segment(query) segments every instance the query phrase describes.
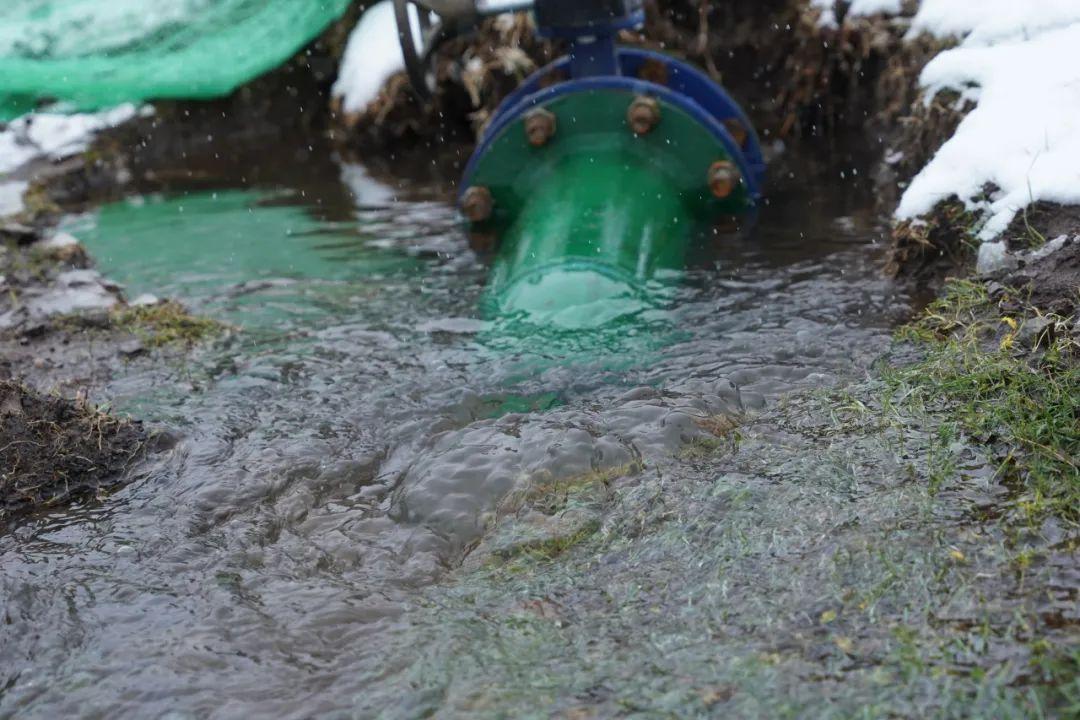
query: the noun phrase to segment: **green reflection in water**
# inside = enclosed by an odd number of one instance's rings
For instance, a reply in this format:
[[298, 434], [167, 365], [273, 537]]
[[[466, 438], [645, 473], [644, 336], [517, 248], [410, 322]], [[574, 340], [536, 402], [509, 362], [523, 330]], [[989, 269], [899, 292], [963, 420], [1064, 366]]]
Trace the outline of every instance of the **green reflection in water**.
[[298, 205], [269, 204], [272, 194], [247, 191], [224, 191], [165, 197], [150, 196], [106, 205], [95, 212], [69, 221], [64, 229], [76, 234], [87, 245], [103, 273], [125, 286], [129, 299], [146, 292], [195, 304], [198, 310], [249, 328], [283, 328], [294, 324], [315, 322], [343, 311], [348, 305], [364, 299], [365, 290], [377, 294], [379, 282], [386, 277], [423, 272], [424, 262], [404, 254], [371, 247], [366, 235], [354, 225], [320, 222]]
[[[470, 365], [477, 376], [496, 374], [505, 389], [567, 363], [617, 382], [620, 372], [645, 363], [688, 334], [677, 327], [672, 310], [680, 283], [686, 231], [656, 215], [642, 219], [634, 195], [663, 193], [650, 179], [634, 194], [619, 193], [597, 181], [594, 192], [574, 195], [590, 202], [575, 205], [578, 233], [560, 232], [555, 216], [537, 216], [517, 242], [503, 251], [488, 272], [483, 300], [477, 298], [476, 272], [431, 272], [436, 262], [415, 257], [388, 240], [388, 236], [416, 237], [428, 231], [422, 212], [415, 218], [405, 207], [360, 212], [358, 221], [335, 223], [317, 220], [305, 206], [288, 203], [289, 196], [240, 190], [146, 197], [114, 203], [68, 221], [64, 227], [85, 243], [104, 274], [125, 286], [129, 299], [144, 293], [181, 300], [195, 311], [244, 327], [244, 343], [228, 352], [269, 352], [264, 363], [307, 354], [317, 342], [307, 330], [349, 325], [369, 329], [393, 328], [404, 357], [435, 351], [443, 362]], [[497, 394], [488, 397], [480, 416], [547, 410], [561, 402], [557, 395]], [[477, 330], [439, 334], [439, 318], [470, 317]], [[568, 203], [573, 199], [555, 188], [551, 197], [541, 196], [543, 207]], [[622, 217], [623, 210], [646, 230], [635, 234]], [[588, 167], [574, 167], [574, 172], [588, 175]]]

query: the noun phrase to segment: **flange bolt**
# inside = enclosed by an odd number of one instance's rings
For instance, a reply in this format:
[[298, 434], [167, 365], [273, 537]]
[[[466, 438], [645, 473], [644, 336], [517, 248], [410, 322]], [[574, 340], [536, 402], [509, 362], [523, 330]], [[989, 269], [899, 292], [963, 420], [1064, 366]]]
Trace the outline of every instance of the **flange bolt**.
[[647, 134], [660, 122], [661, 116], [660, 106], [656, 98], [642, 95], [635, 97], [627, 110], [627, 121], [632, 131], [639, 136]]
[[471, 186], [463, 193], [460, 203], [461, 211], [470, 222], [481, 222], [487, 220], [493, 212], [493, 198], [488, 188], [481, 186]]
[[546, 109], [540, 108], [531, 111], [524, 116], [523, 122], [525, 131], [529, 144], [535, 147], [545, 146], [555, 133], [557, 126], [556, 116]]
[[726, 160], [718, 160], [711, 165], [708, 172], [708, 184], [714, 196], [720, 199], [726, 198], [732, 194], [741, 180], [739, 169], [731, 162]]

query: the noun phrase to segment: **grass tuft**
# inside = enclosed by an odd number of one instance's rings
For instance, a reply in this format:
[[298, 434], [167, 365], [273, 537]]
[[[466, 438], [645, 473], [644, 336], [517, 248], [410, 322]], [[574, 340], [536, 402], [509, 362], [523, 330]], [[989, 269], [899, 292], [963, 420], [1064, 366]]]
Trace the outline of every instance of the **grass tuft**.
[[[906, 403], [943, 404], [958, 426], [974, 439], [998, 451], [1001, 479], [1019, 490], [1018, 505], [1033, 521], [1050, 513], [1073, 522], [1080, 522], [1080, 364], [1076, 344], [1063, 332], [1051, 332], [1042, 350], [1023, 350], [1016, 341], [1032, 316], [1029, 312], [1016, 313], [1017, 318], [1001, 311], [1015, 299], [994, 302], [980, 283], [952, 280], [942, 298], [930, 305], [921, 317], [897, 333], [901, 339], [913, 342], [926, 351], [923, 359], [914, 365], [887, 369], [882, 373], [891, 397], [904, 397]], [[1061, 318], [1051, 318], [1053, 325], [1065, 325]]]
[[221, 333], [228, 328], [225, 324], [209, 318], [194, 316], [182, 305], [176, 301], [168, 300], [157, 304], [134, 307], [124, 307], [114, 311], [113, 318], [119, 328], [130, 331], [149, 347], [158, 347], [174, 344], [192, 345], [203, 340]]
[[12, 517], [37, 508], [52, 506], [81, 497], [93, 497], [108, 489], [143, 447], [147, 435], [139, 423], [109, 413], [78, 399], [74, 400], [40, 393], [16, 381], [0, 380], [0, 531]]
[[522, 537], [518, 542], [510, 543], [493, 553], [491, 565], [507, 563], [506, 570], [511, 573], [528, 571], [532, 563], [541, 562], [549, 562], [556, 559], [594, 535], [599, 529], [601, 524], [598, 519], [588, 519], [566, 532], [556, 532], [529, 537]]

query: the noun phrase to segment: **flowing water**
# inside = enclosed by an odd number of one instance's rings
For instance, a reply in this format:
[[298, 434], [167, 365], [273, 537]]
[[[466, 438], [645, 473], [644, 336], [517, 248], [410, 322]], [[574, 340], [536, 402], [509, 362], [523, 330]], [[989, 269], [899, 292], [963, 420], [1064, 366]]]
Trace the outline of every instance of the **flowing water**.
[[[36, 516], [1, 538], [0, 715], [21, 717], [516, 716], [704, 713], [729, 701], [753, 716], [827, 703], [837, 693], [838, 661], [811, 668], [803, 626], [813, 625], [841, 585], [872, 587], [891, 550], [878, 531], [921, 502], [901, 487], [902, 466], [894, 452], [823, 449], [798, 433], [829, 413], [808, 403], [776, 420], [783, 398], [863, 377], [910, 306], [906, 295], [880, 277], [879, 222], [862, 179], [797, 157], [778, 177], [754, 232], [704, 240], [685, 275], [665, 284], [662, 300], [595, 328], [554, 330], [479, 314], [489, 257], [476, 253], [439, 194], [377, 182], [360, 166], [344, 165], [317, 183], [280, 182], [135, 197], [68, 220], [105, 273], [136, 294], [174, 297], [239, 329], [177, 361], [135, 360], [96, 394], [164, 430], [165, 437], [118, 492], [100, 501]], [[912, 579], [925, 525], [914, 524], [893, 535], [913, 540], [898, 587]], [[772, 417], [771, 430], [735, 437], [730, 427]], [[867, 675], [865, 692], [879, 698], [885, 685]], [[558, 502], [536, 498], [562, 483]]]

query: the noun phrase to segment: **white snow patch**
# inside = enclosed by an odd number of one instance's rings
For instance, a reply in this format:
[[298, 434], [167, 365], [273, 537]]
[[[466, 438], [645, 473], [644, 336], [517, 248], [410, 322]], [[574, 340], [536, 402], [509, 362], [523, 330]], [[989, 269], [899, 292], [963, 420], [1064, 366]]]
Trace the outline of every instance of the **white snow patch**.
[[60, 249], [76, 245], [79, 243], [78, 239], [69, 233], [63, 232], [59, 232], [54, 235], [37, 243], [38, 247], [44, 249]]
[[39, 322], [51, 316], [89, 310], [105, 310], [119, 303], [120, 287], [104, 279], [94, 270], [81, 269], [60, 273], [53, 284], [45, 288], [33, 288], [22, 297], [22, 303], [0, 315], [0, 329], [7, 329], [26, 322]]
[[134, 105], [127, 103], [102, 112], [69, 114], [51, 113], [32, 113], [13, 120], [0, 133], [0, 173], [10, 172], [38, 157], [46, 157], [55, 161], [84, 151], [97, 131], [120, 124], [136, 116], [139, 112]]
[[105, 283], [97, 272], [92, 270], [74, 270], [59, 274], [55, 287], [30, 301], [29, 308], [31, 316], [44, 317], [60, 314], [69, 314], [77, 311], [110, 308], [118, 302], [117, 294], [109, 284]]
[[1080, 20], [1080, 4], [1075, 0], [953, 0], [923, 0], [912, 23], [910, 35], [926, 32], [940, 37], [965, 36], [964, 47], [992, 45], [1003, 40], [1028, 38], [1040, 32], [1061, 27]]
[[142, 293], [133, 299], [129, 304], [130, 306], [135, 307], [151, 306], [156, 305], [161, 301], [156, 295], [149, 293]]
[[332, 96], [341, 98], [343, 111], [350, 113], [362, 112], [377, 96], [382, 86], [389, 77], [404, 69], [404, 61], [399, 42], [393, 6], [391, 0], [382, 0], [366, 10], [349, 36], [338, 77], [332, 88]]
[[434, 333], [438, 332], [450, 334], [473, 334], [485, 331], [491, 326], [489, 322], [471, 318], [444, 318], [416, 324], [415, 328], [418, 332], [429, 333]]
[[359, 207], [384, 206], [395, 200], [395, 191], [390, 187], [374, 179], [362, 165], [351, 163], [345, 163], [341, 164], [340, 176], [342, 181], [349, 189], [353, 196], [355, 204]]
[[[902, 9], [902, 0], [852, 0], [846, 16], [852, 17], [873, 15], [879, 13], [893, 15], [899, 14]], [[819, 24], [826, 27], [835, 27], [837, 23], [835, 12], [836, 0], [811, 0], [810, 5], [821, 9], [821, 15], [819, 19]]]
[[899, 14], [902, 9], [902, 0], [853, 0], [849, 10], [849, 14], [860, 15], [868, 15], [880, 13], [887, 14]]
[[[920, 78], [929, 98], [942, 89], [959, 90], [978, 103], [904, 193], [896, 213], [899, 218], [912, 218], [929, 212], [937, 202], [955, 194], [971, 209], [983, 212], [984, 221], [978, 237], [990, 241], [1002, 233], [1020, 210], [1035, 201], [1080, 204], [1080, 3], [1076, 0], [1042, 0], [1033, 3], [1010, 0], [925, 0], [913, 22], [913, 31], [928, 31], [940, 35], [969, 33], [960, 46], [937, 55], [925, 68]], [[987, 202], [976, 200], [990, 184], [998, 188]]]
[[23, 181], [10, 181], [0, 183], [0, 218], [20, 212], [23, 208], [23, 196], [30, 183]]
[[976, 272], [984, 274], [1008, 267], [1014, 267], [1016, 263], [1007, 251], [1005, 241], [997, 242], [984, 242], [979, 248], [976, 264]]

